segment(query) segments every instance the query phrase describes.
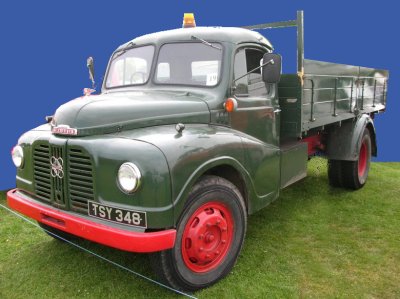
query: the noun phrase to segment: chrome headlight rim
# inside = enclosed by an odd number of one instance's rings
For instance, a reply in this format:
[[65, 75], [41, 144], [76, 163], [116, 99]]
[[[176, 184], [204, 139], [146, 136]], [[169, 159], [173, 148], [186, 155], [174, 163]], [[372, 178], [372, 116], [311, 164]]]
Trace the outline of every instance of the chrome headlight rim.
[[22, 168], [24, 163], [24, 154], [22, 146], [18, 145], [17, 145], [15, 146], [14, 146], [11, 152], [12, 160], [14, 164], [17, 168]]
[[[124, 162], [126, 163], [122, 163], [118, 170], [117, 177], [117, 184], [119, 188], [123, 193], [127, 194], [131, 194], [137, 191], [139, 188], [141, 184], [141, 173], [139, 169], [134, 163], [130, 162]], [[131, 179], [134, 181], [128, 182], [129, 183], [133, 185], [129, 187], [128, 187], [127, 183], [123, 181], [123, 171], [127, 172], [131, 174], [133, 178]]]

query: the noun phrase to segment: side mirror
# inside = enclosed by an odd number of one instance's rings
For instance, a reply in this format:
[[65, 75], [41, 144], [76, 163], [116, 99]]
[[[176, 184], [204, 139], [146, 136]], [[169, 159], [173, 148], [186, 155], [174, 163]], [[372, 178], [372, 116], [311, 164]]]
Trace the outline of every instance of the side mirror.
[[87, 60], [87, 65], [89, 72], [89, 79], [92, 81], [93, 89], [95, 84], [94, 77], [94, 62], [93, 57], [89, 57]]
[[263, 56], [262, 77], [263, 81], [266, 83], [271, 83], [269, 84], [278, 83], [280, 80], [281, 74], [282, 60], [281, 56], [279, 54], [267, 53]]

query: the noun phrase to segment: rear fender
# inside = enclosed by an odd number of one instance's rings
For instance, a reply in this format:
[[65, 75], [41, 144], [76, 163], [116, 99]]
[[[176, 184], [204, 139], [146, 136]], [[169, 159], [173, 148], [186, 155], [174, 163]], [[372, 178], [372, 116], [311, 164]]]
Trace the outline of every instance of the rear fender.
[[372, 118], [368, 114], [364, 114], [353, 120], [342, 123], [340, 127], [335, 127], [331, 128], [327, 142], [327, 158], [331, 160], [339, 160], [354, 161], [358, 160], [359, 151], [362, 135], [366, 127], [370, 130], [372, 146], [372, 155], [376, 157], [377, 153], [376, 134]]

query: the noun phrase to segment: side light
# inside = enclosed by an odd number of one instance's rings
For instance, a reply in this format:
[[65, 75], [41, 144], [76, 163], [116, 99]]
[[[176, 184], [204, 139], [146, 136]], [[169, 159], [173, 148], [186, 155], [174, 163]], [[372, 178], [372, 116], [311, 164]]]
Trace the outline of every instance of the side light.
[[237, 110], [237, 106], [238, 106], [236, 99], [232, 98], [229, 98], [225, 101], [224, 106], [225, 110], [228, 112], [232, 112]]
[[194, 15], [193, 13], [184, 13], [182, 28], [191, 28], [196, 27], [196, 25]]
[[19, 144], [12, 149], [11, 154], [14, 165], [19, 168], [20, 167], [23, 165], [24, 157], [23, 150], [21, 146]]

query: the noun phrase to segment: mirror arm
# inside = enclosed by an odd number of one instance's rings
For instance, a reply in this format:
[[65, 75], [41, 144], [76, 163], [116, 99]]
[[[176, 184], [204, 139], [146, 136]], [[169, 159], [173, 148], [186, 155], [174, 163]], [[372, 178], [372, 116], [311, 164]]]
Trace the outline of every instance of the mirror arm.
[[263, 64], [251, 70], [245, 74], [239, 77], [232, 81], [234, 82], [231, 83], [235, 83], [238, 80], [243, 78], [244, 77], [257, 70], [265, 66], [266, 65], [270, 64], [274, 64], [275, 63], [273, 59], [270, 59], [270, 60]]

